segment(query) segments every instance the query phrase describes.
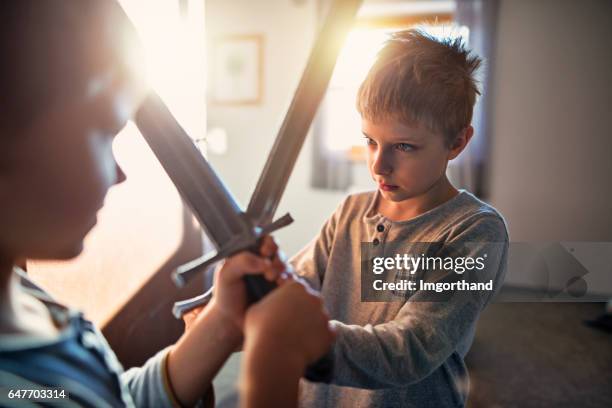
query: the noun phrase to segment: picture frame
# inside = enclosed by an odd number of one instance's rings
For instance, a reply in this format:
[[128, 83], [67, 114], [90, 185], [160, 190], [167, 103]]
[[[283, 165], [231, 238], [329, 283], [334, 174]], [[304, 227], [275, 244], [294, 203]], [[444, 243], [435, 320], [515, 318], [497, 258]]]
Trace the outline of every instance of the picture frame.
[[217, 105], [260, 105], [263, 100], [263, 56], [264, 39], [262, 34], [248, 34], [244, 35], [230, 35], [217, 38], [213, 44], [213, 68], [211, 85], [212, 95], [212, 104]]

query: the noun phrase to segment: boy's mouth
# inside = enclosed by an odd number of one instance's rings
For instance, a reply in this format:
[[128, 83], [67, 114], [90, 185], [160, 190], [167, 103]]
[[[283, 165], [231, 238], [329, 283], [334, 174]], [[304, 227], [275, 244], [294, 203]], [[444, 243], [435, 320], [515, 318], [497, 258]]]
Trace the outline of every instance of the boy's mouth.
[[379, 182], [379, 188], [384, 191], [393, 191], [399, 188], [398, 186], [384, 183], [383, 182]]

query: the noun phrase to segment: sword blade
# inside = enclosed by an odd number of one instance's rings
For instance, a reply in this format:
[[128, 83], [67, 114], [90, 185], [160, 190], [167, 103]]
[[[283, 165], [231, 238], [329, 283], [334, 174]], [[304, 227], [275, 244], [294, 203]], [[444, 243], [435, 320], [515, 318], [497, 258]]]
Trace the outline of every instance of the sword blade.
[[317, 109], [325, 93], [332, 75], [338, 55], [362, 1], [358, 0], [336, 0], [333, 4], [315, 42], [302, 77], [259, 179], [247, 209], [247, 214], [254, 224], [260, 226], [270, 223], [277, 208]]
[[218, 249], [225, 247], [236, 236], [251, 235], [252, 231], [240, 207], [212, 168], [157, 94], [151, 93], [140, 107], [135, 117], [135, 122], [138, 128], [183, 198], [203, 227], [209, 237]]

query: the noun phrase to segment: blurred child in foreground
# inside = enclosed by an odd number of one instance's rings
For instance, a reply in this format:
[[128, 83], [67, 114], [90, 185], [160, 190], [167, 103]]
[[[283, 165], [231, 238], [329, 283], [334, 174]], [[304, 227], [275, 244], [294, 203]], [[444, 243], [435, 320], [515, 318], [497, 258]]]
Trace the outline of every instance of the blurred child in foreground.
[[[28, 278], [24, 271], [14, 265], [23, 259], [70, 259], [82, 251], [84, 237], [96, 223], [96, 216], [110, 187], [126, 179], [113, 157], [112, 141], [136, 110], [145, 93], [123, 50], [125, 41], [135, 37], [130, 24], [120, 7], [112, 0], [19, 0], [0, 3], [1, 108], [0, 113], [0, 344], [0, 406], [12, 405], [19, 401], [8, 398], [8, 390], [50, 388], [63, 389], [72, 402], [82, 406], [127, 406], [160, 407], [211, 403], [211, 381], [229, 355], [244, 342], [245, 356], [240, 385], [242, 406], [290, 406], [296, 404], [298, 380], [307, 366], [327, 350], [333, 338], [320, 298], [295, 281], [283, 276], [284, 265], [279, 259], [274, 241], [266, 237], [258, 255], [243, 252], [227, 260], [216, 272], [216, 287], [213, 301], [189, 323], [189, 327], [177, 343], [159, 352], [140, 367], [124, 372], [100, 332], [79, 313], [59, 303]], [[260, 273], [281, 286], [247, 311], [242, 276]]]

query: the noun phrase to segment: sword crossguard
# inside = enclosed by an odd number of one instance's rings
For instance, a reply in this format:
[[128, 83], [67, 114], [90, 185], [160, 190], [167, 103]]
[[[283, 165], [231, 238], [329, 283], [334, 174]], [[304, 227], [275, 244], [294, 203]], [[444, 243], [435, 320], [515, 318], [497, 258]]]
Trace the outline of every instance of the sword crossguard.
[[291, 224], [294, 221], [289, 212], [273, 222], [264, 227], [255, 229], [251, 228], [245, 229], [245, 234], [231, 241], [226, 247], [219, 249], [216, 253], [208, 254], [180, 266], [172, 273], [172, 279], [177, 287], [183, 287], [195, 276], [199, 273], [205, 271], [212, 265], [241, 251], [254, 247], [260, 238]]
[[[172, 274], [172, 278], [177, 287], [182, 287], [191, 279], [199, 273], [205, 271], [212, 265], [240, 251], [254, 248], [260, 238], [288, 225], [294, 221], [290, 214], [288, 213], [273, 222], [261, 228], [257, 228], [255, 232], [245, 237], [240, 237], [232, 242], [226, 247], [212, 254], [207, 254], [203, 256], [178, 267]], [[173, 311], [174, 316], [179, 319], [190, 310], [207, 303], [212, 296], [212, 287], [208, 292], [190, 299], [179, 301], [174, 304]], [[256, 283], [247, 283], [248, 286], [260, 286]], [[262, 292], [258, 289], [254, 289], [256, 294]], [[265, 294], [272, 288], [265, 288]], [[254, 292], [249, 289], [249, 293]]]

